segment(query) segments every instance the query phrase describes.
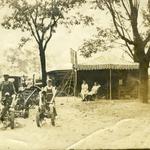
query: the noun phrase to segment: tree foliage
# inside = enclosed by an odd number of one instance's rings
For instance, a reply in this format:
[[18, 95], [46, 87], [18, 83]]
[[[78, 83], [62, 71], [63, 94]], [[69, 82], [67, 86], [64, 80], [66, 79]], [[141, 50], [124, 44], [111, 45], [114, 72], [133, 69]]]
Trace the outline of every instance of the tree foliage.
[[[98, 34], [99, 36], [96, 35], [96, 40], [101, 41], [100, 43], [99, 41], [99, 47], [100, 45], [103, 49], [103, 45], [108, 45], [108, 40], [111, 42], [112, 39], [114, 41], [118, 38], [114, 38], [115, 33], [119, 35], [117, 37], [122, 39], [124, 43], [120, 43], [122, 44], [128, 48], [128, 53], [135, 61], [139, 62], [144, 56], [149, 62], [150, 56], [149, 58], [150, 49], [149, 51], [150, 32], [150, 28], [149, 23], [150, 19], [150, 14], [148, 5], [145, 5], [146, 10], [140, 10], [140, 1], [138, 0], [126, 0], [128, 1], [120, 0], [95, 0], [97, 1], [92, 1], [92, 3], [96, 4], [96, 8], [106, 11], [111, 15], [113, 24], [114, 24], [115, 29], [115, 31], [113, 30], [114, 28], [111, 28], [112, 32], [105, 31], [105, 29], [100, 29], [111, 38], [103, 41], [104, 35], [102, 34]], [[142, 52], [136, 50], [136, 48], [140, 42], [143, 43], [144, 51]], [[91, 51], [89, 47], [89, 50], [87, 45], [87, 50]], [[143, 18], [143, 23], [142, 20], [138, 18]], [[83, 47], [84, 49], [84, 47], [87, 42], [86, 40], [86, 42]], [[94, 51], [98, 51], [96, 49], [96, 47]], [[84, 56], [84, 52], [82, 50], [82, 52]], [[139, 12], [142, 11], [143, 13]], [[108, 49], [109, 47], [106, 46]], [[93, 42], [94, 41], [90, 42], [93, 43]], [[143, 30], [144, 27], [144, 32]], [[81, 47], [80, 50], [82, 49]]]
[[[26, 0], [2, 0], [4, 1], [4, 5], [9, 7], [11, 11], [10, 15], [5, 16], [2, 26], [6, 28], [7, 29], [21, 29], [22, 32], [29, 32], [32, 37], [34, 37], [35, 40], [38, 46], [40, 58], [43, 83], [45, 86], [46, 82], [46, 66], [45, 51], [50, 40], [51, 40], [52, 36], [56, 31], [58, 24], [63, 24], [70, 25], [74, 24], [78, 25], [81, 21], [82, 22], [86, 24], [91, 23], [93, 17], [85, 16], [78, 14], [78, 16], [79, 17], [74, 16], [72, 17], [68, 16], [68, 14], [72, 9], [81, 7], [81, 4], [85, 3], [85, 0], [36, 0], [32, 1]], [[80, 22], [78, 18], [81, 18], [81, 19]]]
[[118, 36], [114, 30], [107, 28], [103, 28], [97, 27], [97, 34], [92, 36], [94, 37], [93, 38], [85, 40], [84, 40], [83, 44], [79, 47], [79, 50], [82, 56], [87, 57], [91, 57], [92, 55], [93, 54], [98, 52], [99, 51], [105, 51], [114, 47], [114, 42], [117, 42], [118, 38]]
[[[11, 8], [12, 12], [13, 13], [9, 16], [5, 16], [4, 21], [2, 24], [6, 29], [11, 29], [9, 28], [16, 29], [21, 29], [21, 31], [29, 31], [39, 45], [40, 43], [43, 45], [44, 51], [46, 48], [48, 43], [52, 36], [52, 34], [56, 32], [56, 28], [60, 20], [61, 23], [65, 23], [65, 21], [63, 21], [65, 16], [70, 10], [76, 6], [80, 7], [79, 6], [83, 3], [84, 3], [84, 0], [67, 0], [69, 1], [61, 0], [58, 1], [54, 0], [49, 0], [51, 1], [45, 0], [35, 1], [30, 3], [29, 1], [25, 0], [6, 0], [6, 4]], [[86, 24], [90, 18], [91, 17], [86, 16], [84, 20], [85, 20]], [[70, 19], [68, 23], [72, 24], [72, 19], [71, 21]]]

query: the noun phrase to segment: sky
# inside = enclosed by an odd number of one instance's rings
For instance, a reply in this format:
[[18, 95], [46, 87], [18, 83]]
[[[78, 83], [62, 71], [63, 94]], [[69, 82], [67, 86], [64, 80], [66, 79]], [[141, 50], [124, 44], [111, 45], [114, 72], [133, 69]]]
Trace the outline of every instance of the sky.
[[[84, 39], [87, 39], [92, 37], [92, 35], [96, 33], [96, 27], [97, 26], [101, 27], [105, 27], [110, 26], [110, 16], [104, 12], [96, 11], [92, 11], [86, 7], [81, 8], [81, 12], [94, 16], [95, 20], [95, 26], [86, 26], [82, 25], [73, 27], [71, 27], [71, 32], [63, 26], [58, 26], [56, 33], [53, 36], [51, 40], [48, 45], [46, 52], [47, 56], [47, 71], [50, 70], [57, 68], [63, 68], [63, 66], [69, 66], [70, 64], [70, 49], [78, 50], [79, 46], [82, 44]], [[5, 55], [5, 51], [11, 48], [16, 48], [19, 41], [22, 36], [22, 34], [20, 31], [8, 30], [5, 29], [0, 26], [0, 42], [1, 44], [0, 49], [1, 53], [0, 58], [2, 63], [6, 58]], [[0, 22], [2, 22], [2, 17], [6, 15], [10, 12], [6, 9], [1, 9], [0, 11], [1, 15], [0, 18]], [[118, 50], [112, 52], [112, 55], [121, 57], [122, 56], [122, 52], [121, 52], [119, 47], [118, 46]], [[147, 0], [141, 0], [143, 7]], [[27, 46], [33, 48], [33, 45], [35, 45], [35, 43], [29, 44], [32, 44]], [[38, 55], [38, 50], [37, 52], [37, 57]], [[98, 55], [102, 55], [102, 52], [101, 54]]]

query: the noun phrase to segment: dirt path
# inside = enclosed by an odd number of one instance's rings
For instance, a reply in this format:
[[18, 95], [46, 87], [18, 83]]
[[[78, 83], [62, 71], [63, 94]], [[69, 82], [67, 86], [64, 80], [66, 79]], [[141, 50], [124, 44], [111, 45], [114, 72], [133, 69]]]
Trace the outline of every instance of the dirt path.
[[[18, 118], [17, 120], [16, 128], [13, 130], [9, 129], [5, 130], [0, 129], [0, 149], [19, 150], [39, 150], [56, 149], [79, 148], [111, 148], [109, 147], [120, 148], [124, 147], [127, 148], [136, 148], [142, 146], [147, 148], [150, 144], [148, 141], [150, 140], [149, 132], [150, 132], [150, 104], [141, 104], [137, 102], [133, 101], [113, 101], [101, 100], [93, 102], [87, 103], [81, 103], [80, 99], [68, 98], [56, 98], [57, 109], [59, 117], [56, 121], [56, 127], [52, 127], [49, 120], [46, 121], [42, 128], [38, 128], [36, 125], [35, 120], [36, 109], [32, 109], [30, 112], [30, 117], [27, 119]], [[131, 142], [128, 141], [129, 138]]]

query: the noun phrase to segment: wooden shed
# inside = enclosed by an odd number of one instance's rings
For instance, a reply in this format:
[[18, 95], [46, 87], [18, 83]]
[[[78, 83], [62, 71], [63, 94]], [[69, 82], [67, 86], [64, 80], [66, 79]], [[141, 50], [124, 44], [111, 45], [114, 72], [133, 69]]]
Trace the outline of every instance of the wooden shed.
[[107, 61], [100, 58], [95, 58], [97, 59], [89, 59], [82, 63], [79, 63], [76, 67], [77, 85], [76, 90], [77, 88], [77, 93], [79, 93], [81, 89], [82, 80], [86, 80], [89, 86], [89, 90], [91, 89], [94, 82], [97, 81], [101, 86], [99, 93], [100, 96], [105, 98], [108, 99], [129, 98], [131, 97], [136, 98], [138, 97], [138, 92], [139, 64], [137, 63], [125, 61], [120, 59], [114, 58], [114, 61], [109, 60]]
[[89, 91], [90, 91], [94, 82], [97, 81], [101, 86], [101, 87], [98, 94], [102, 98], [111, 99], [132, 98], [136, 98], [138, 97], [139, 65], [138, 63], [131, 62], [115, 57], [105, 57], [102, 56], [98, 57], [86, 59], [85, 58], [82, 62], [78, 60], [77, 64], [72, 64], [72, 68], [69, 67], [64, 69], [60, 69], [58, 68], [54, 70], [48, 72], [48, 76], [54, 79], [55, 83], [53, 83], [63, 91], [66, 87], [69, 95], [74, 95], [78, 96], [81, 90], [81, 85], [83, 80], [86, 80], [89, 86]]

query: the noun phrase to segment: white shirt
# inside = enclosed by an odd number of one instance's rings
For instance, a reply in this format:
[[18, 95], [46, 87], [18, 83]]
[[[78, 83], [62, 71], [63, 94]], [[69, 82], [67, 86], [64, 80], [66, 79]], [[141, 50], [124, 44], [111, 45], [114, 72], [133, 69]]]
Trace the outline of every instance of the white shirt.
[[91, 90], [88, 94], [90, 95], [97, 94], [98, 90], [101, 86], [102, 85], [93, 85], [93, 86]]
[[87, 84], [82, 84], [81, 87], [81, 93], [83, 94], [87, 94], [88, 92], [88, 84], [86, 83]]

